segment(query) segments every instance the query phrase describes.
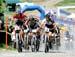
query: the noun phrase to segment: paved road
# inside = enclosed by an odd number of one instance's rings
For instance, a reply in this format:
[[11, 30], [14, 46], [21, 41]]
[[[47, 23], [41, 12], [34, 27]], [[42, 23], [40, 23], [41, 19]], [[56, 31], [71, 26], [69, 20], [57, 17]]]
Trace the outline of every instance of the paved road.
[[16, 51], [5, 51], [7, 52], [3, 51], [0, 51], [0, 57], [75, 57], [75, 54], [72, 52], [68, 53], [64, 53], [63, 51], [63, 53], [59, 53], [58, 51], [58, 53], [48, 52], [50, 53], [38, 52], [25, 52], [19, 53]]
[[63, 37], [65, 38], [62, 38], [61, 43], [61, 45], [58, 49], [57, 46], [53, 46], [55, 47], [54, 50], [51, 50], [47, 53], [44, 52], [44, 44], [41, 44], [40, 51], [41, 52], [31, 52], [31, 50], [27, 51], [25, 50], [24, 49], [22, 53], [18, 53], [17, 51], [13, 51], [5, 50], [0, 51], [0, 57], [36, 57], [34, 56], [39, 57], [75, 57], [75, 53], [74, 55], [75, 51], [75, 41], [73, 42], [69, 42], [64, 39], [66, 39], [64, 35]]
[[[41, 44], [40, 51], [41, 52], [31, 52], [31, 50], [27, 51], [25, 50], [24, 49], [22, 53], [19, 53], [16, 51], [4, 50], [0, 51], [0, 57], [75, 57], [75, 45], [74, 44], [75, 40], [72, 44], [72, 41], [71, 43], [65, 40], [64, 41], [65, 37], [66, 36], [63, 36], [64, 38], [62, 38], [61, 42], [62, 42], [60, 47], [58, 48], [60, 49], [56, 48], [56, 45], [55, 47], [54, 45], [55, 49], [54, 47], [54, 50], [51, 50], [47, 53], [43, 52], [44, 50], [44, 44]], [[73, 45], [74, 45], [74, 46], [73, 47]]]

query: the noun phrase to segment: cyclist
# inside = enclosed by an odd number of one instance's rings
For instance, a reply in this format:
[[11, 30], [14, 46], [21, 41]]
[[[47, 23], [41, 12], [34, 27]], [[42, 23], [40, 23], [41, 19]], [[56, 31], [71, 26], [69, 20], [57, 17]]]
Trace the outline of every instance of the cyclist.
[[[26, 23], [27, 28], [28, 28], [30, 33], [29, 34], [29, 45], [33, 45], [37, 46], [37, 43], [36, 45], [34, 44], [38, 41], [35, 40], [37, 40], [36, 36], [39, 36], [35, 34], [38, 34], [39, 29], [40, 25], [39, 27], [39, 22], [37, 18], [35, 18], [32, 16], [30, 16], [28, 21]], [[37, 51], [39, 48], [36, 47]], [[40, 37], [37, 38], [40, 39]], [[33, 50], [32, 49], [32, 51], [33, 51]]]
[[58, 33], [58, 30], [56, 24], [52, 18], [51, 18], [49, 13], [45, 15], [47, 16], [44, 17], [46, 17], [42, 22], [41, 27], [44, 28], [45, 34], [44, 32], [45, 36], [47, 31], [48, 33], [48, 38], [45, 38], [46, 42], [46, 43], [50, 44], [47, 46], [49, 46], [47, 50], [47, 52], [49, 48], [52, 49], [52, 38], [57, 31]]

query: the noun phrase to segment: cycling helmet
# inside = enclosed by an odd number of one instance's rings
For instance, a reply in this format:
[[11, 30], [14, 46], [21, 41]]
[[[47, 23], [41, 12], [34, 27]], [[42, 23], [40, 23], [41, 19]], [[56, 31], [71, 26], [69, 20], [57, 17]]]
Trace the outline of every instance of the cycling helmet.
[[21, 9], [16, 9], [16, 14], [21, 14]]

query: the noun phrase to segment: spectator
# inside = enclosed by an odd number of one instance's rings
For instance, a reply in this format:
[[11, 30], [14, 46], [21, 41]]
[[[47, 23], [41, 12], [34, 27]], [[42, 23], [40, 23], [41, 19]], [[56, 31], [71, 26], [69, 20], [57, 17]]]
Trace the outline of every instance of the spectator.
[[11, 34], [12, 44], [13, 47], [16, 48], [16, 38], [15, 29], [13, 27], [13, 30]]
[[2, 21], [0, 19], [0, 31], [2, 28]]
[[10, 24], [8, 28], [8, 32], [11, 33], [13, 30], [13, 22], [12, 18], [8, 19], [10, 20]]

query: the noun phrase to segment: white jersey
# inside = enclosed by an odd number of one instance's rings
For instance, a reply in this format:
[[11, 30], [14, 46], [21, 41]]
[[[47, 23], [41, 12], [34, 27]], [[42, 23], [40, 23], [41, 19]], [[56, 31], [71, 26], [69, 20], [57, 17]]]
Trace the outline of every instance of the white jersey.
[[44, 28], [46, 32], [50, 32], [48, 31], [54, 29], [53, 22], [47, 22], [45, 18], [42, 22], [44, 24]]
[[44, 25], [45, 27], [46, 24], [51, 25], [53, 23], [51, 22], [47, 22], [45, 18], [42, 22]]
[[20, 30], [20, 27], [16, 25], [15, 26], [15, 30]]
[[2, 24], [2, 21], [0, 19], [0, 24]]
[[16, 40], [15, 34], [14, 30], [11, 34], [11, 37], [12, 41]]

